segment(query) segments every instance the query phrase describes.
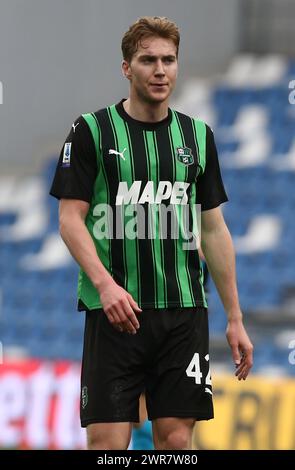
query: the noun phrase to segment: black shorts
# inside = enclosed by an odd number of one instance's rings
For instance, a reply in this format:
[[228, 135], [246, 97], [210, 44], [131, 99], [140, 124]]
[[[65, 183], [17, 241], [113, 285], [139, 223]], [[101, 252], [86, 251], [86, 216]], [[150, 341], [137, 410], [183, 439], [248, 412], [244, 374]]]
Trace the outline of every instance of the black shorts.
[[143, 310], [138, 316], [140, 327], [135, 335], [119, 332], [111, 325], [102, 309], [86, 312], [81, 382], [81, 402], [80, 411], [82, 428], [92, 423], [107, 422], [139, 422], [139, 398], [141, 393], [145, 391], [148, 416], [150, 420], [162, 417], [190, 417], [199, 420], [207, 420], [213, 418], [212, 390], [210, 376], [208, 346], [208, 322], [207, 309], [198, 307], [196, 308], [152, 309]]

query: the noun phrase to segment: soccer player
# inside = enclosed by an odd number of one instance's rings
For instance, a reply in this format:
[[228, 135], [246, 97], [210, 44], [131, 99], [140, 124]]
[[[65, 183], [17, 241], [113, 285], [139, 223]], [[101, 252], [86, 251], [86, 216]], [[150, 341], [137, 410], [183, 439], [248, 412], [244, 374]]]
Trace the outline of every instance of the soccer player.
[[190, 449], [195, 421], [213, 419], [212, 391], [209, 366], [207, 305], [203, 287], [203, 275], [196, 244], [192, 245], [190, 235], [196, 229], [196, 207], [201, 206], [201, 240], [202, 248], [228, 317], [227, 337], [236, 367], [236, 378], [245, 380], [252, 365], [252, 345], [243, 325], [236, 286], [234, 252], [231, 238], [219, 207], [227, 198], [223, 185], [212, 131], [205, 123], [169, 108], [169, 99], [176, 82], [178, 67], [179, 32], [175, 23], [163, 17], [143, 17], [136, 21], [125, 34], [122, 41], [122, 72], [130, 84], [129, 98], [96, 112], [82, 115], [75, 121], [63, 147], [50, 194], [60, 199], [59, 215], [61, 236], [81, 268], [78, 284], [78, 309], [86, 312], [81, 383], [81, 425], [87, 427], [88, 449], [127, 449], [133, 423], [138, 421], [138, 403], [141, 392], [145, 390], [148, 416], [152, 423], [155, 449]]

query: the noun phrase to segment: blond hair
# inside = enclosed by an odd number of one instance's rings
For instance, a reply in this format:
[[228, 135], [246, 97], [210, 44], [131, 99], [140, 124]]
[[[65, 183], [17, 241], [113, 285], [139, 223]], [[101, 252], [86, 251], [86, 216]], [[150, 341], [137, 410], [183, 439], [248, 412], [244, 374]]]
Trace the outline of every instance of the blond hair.
[[140, 18], [130, 26], [128, 31], [124, 35], [122, 39], [121, 50], [122, 48], [123, 59], [129, 63], [136, 52], [142, 40], [149, 37], [156, 36], [172, 40], [176, 47], [176, 56], [178, 53], [180, 38], [179, 30], [176, 24], [165, 17], [154, 16], [154, 17], [145, 16]]

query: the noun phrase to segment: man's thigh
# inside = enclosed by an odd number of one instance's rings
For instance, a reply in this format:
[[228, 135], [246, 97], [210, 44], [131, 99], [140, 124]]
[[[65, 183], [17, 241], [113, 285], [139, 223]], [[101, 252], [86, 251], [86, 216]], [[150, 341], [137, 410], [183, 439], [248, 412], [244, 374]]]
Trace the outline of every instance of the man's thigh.
[[177, 449], [192, 449], [192, 438], [195, 421], [195, 419], [191, 418], [159, 418], [152, 421], [153, 428], [153, 437], [155, 449], [161, 450], [169, 448], [170, 450]]
[[94, 423], [87, 426], [87, 448], [90, 450], [123, 450], [127, 449], [130, 441], [132, 428], [132, 424], [129, 422], [124, 422], [122, 423]]

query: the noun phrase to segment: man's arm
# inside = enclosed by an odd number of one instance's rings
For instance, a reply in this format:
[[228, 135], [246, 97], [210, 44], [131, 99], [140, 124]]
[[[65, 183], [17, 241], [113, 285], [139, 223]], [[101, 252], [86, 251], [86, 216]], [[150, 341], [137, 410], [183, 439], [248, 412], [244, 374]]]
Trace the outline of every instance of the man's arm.
[[226, 336], [232, 351], [233, 359], [237, 369], [235, 374], [239, 380], [244, 379], [245, 380], [253, 364], [253, 347], [251, 342], [244, 327], [242, 319], [242, 314], [239, 303], [236, 280], [235, 265], [235, 257], [232, 239], [223, 217], [220, 207], [218, 207], [210, 210], [206, 210], [202, 212], [201, 227], [201, 246], [211, 275], [218, 291], [228, 317], [228, 325], [226, 331]]
[[139, 327], [139, 323], [134, 312], [139, 313], [141, 310], [131, 295], [116, 283], [103, 265], [98, 256], [96, 250], [95, 245], [85, 225], [85, 218], [89, 209], [89, 203], [81, 200], [67, 199], [61, 199], [59, 209], [60, 234], [72, 255], [88, 276], [99, 293], [101, 302], [104, 310], [110, 322], [116, 329], [135, 334]]

